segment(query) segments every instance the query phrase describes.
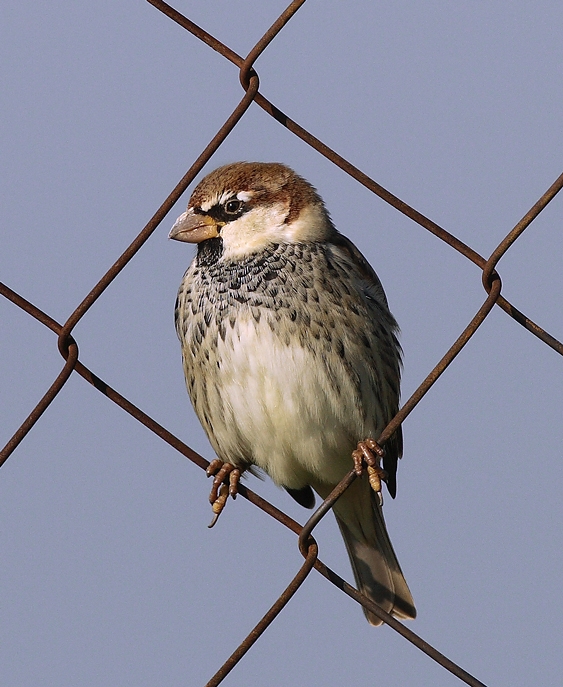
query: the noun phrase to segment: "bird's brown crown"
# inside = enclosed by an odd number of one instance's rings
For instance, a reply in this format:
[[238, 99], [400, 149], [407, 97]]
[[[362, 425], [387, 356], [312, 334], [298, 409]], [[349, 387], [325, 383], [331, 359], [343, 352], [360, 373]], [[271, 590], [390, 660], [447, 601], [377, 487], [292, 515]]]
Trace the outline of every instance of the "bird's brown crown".
[[252, 206], [258, 204], [265, 205], [280, 203], [289, 206], [289, 212], [285, 220], [288, 224], [298, 218], [302, 209], [310, 205], [323, 205], [322, 200], [314, 187], [285, 164], [277, 163], [248, 162], [235, 162], [218, 168], [206, 176], [197, 186], [193, 192], [189, 202], [189, 208], [199, 208], [206, 211], [230, 193], [235, 195], [243, 191], [252, 194], [249, 202]]

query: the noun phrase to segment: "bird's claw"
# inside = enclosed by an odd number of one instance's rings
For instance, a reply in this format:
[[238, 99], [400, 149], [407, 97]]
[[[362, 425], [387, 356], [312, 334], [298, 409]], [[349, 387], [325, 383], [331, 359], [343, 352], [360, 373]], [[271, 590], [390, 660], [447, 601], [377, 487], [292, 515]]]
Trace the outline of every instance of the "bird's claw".
[[359, 442], [355, 451], [353, 451], [352, 456], [354, 463], [354, 469], [357, 476], [361, 476], [366, 468], [370, 485], [373, 490], [377, 495], [380, 507], [383, 503], [382, 488], [381, 482], [386, 481], [388, 474], [381, 466], [381, 460], [384, 455], [384, 451], [375, 440], [369, 438], [364, 441]]
[[[209, 465], [206, 471], [207, 476], [214, 476], [213, 482], [209, 498], [213, 512], [213, 518], [208, 528], [213, 527], [216, 523], [227, 502], [229, 495], [235, 500], [238, 493], [238, 486], [241, 474], [240, 469], [229, 463], [225, 463], [218, 459], [214, 459]], [[228, 485], [226, 481], [228, 476]]]

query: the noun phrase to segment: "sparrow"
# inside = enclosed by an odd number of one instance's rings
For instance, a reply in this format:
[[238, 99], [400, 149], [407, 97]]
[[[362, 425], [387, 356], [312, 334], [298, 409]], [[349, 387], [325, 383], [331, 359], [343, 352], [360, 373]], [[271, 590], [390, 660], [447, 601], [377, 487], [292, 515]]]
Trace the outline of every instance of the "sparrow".
[[[380, 480], [385, 480], [390, 496], [395, 497], [397, 463], [402, 454], [402, 436], [400, 427], [382, 449], [375, 440], [399, 409], [401, 361], [398, 328], [376, 273], [352, 242], [336, 230], [320, 195], [310, 183], [282, 163], [238, 162], [220, 167], [205, 177], [193, 191], [187, 208], [170, 230], [171, 239], [197, 244], [197, 252], [180, 285], [175, 310], [176, 329], [180, 341], [187, 388], [193, 407], [217, 455], [207, 473], [216, 476], [210, 499], [218, 515], [230, 493], [235, 498], [240, 473], [262, 470], [304, 507], [313, 508], [316, 494], [323, 500], [352, 468], [359, 475], [332, 507], [348, 552], [358, 589], [387, 612], [402, 620], [416, 617], [415, 605], [395, 554], [383, 518]], [[382, 620], [364, 609], [369, 624], [380, 625]]]

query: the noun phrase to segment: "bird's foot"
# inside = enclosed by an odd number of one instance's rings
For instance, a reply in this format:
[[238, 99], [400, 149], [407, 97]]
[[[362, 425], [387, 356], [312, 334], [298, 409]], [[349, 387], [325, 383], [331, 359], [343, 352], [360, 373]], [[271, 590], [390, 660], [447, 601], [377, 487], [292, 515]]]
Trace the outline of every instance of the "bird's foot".
[[225, 463], [218, 459], [214, 459], [209, 465], [206, 471], [207, 476], [214, 476], [212, 487], [209, 498], [210, 503], [212, 504], [213, 518], [208, 527], [210, 528], [215, 525], [221, 513], [225, 507], [229, 494], [234, 500], [238, 494], [238, 486], [240, 479], [241, 473], [240, 469], [229, 463]]
[[357, 476], [361, 476], [366, 468], [370, 485], [373, 490], [377, 495], [380, 506], [383, 505], [382, 486], [381, 482], [386, 481], [388, 474], [381, 466], [381, 460], [384, 455], [384, 450], [373, 439], [369, 438], [364, 441], [359, 442], [356, 450], [352, 452], [352, 456], [354, 463], [354, 469]]

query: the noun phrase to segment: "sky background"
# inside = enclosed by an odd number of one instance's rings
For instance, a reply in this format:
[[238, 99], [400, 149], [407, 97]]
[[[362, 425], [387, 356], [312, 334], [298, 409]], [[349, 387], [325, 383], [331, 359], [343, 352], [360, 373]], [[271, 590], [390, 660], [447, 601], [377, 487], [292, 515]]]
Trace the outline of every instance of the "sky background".
[[[215, 528], [210, 530], [209, 484], [201, 471], [75, 374], [0, 472], [0, 683], [12, 687], [203, 686], [271, 605], [302, 564], [294, 535], [241, 498], [229, 505]], [[488, 255], [563, 170], [563, 4], [553, 1], [316, 2], [309, 0], [255, 64], [265, 96], [357, 167], [480, 252]], [[136, 236], [243, 96], [235, 67], [144, 1], [40, 3], [22, 0], [0, 7], [0, 163], [1, 281], [62, 322]], [[386, 498], [384, 515], [419, 612], [411, 628], [486, 684], [493, 686], [560, 685], [563, 668], [563, 562], [562, 359], [496, 307], [462, 353], [404, 423], [405, 455], [399, 467], [397, 500]], [[204, 170], [239, 159], [286, 162], [312, 182], [323, 196], [337, 227], [355, 242], [378, 272], [401, 328], [405, 360], [402, 401], [407, 399], [469, 322], [485, 298], [478, 267], [381, 201], [253, 105]], [[167, 240], [168, 229], [187, 204], [189, 190], [155, 233], [74, 330], [83, 363], [206, 458], [214, 457], [187, 398], [173, 321], [174, 296], [194, 248]], [[359, 607], [314, 571], [281, 615], [224, 682], [225, 686], [456, 685], [460, 682], [388, 628], [370, 628]], [[0, 444], [6, 442], [42, 396], [63, 366], [54, 334], [5, 299], [0, 299]], [[561, 340], [563, 193], [539, 217], [499, 263], [505, 298]], [[245, 55], [285, 7], [285, 2], [247, 0], [182, 2], [175, 7], [241, 54]], [[332, 515], [316, 531], [322, 560], [351, 581], [353, 575]], [[309, 515], [271, 482], [249, 478], [248, 485], [302, 523]]]

